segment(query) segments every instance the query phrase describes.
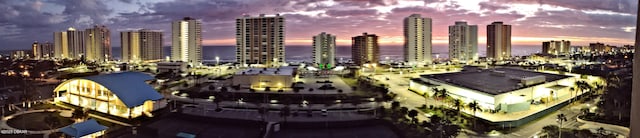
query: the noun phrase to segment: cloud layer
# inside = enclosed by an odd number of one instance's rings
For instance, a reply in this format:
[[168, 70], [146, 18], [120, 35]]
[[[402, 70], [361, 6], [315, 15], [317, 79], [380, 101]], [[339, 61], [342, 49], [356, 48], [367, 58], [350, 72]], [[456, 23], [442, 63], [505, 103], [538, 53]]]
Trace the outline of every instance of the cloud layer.
[[338, 45], [350, 45], [350, 37], [366, 32], [380, 35], [382, 45], [401, 45], [403, 40], [402, 35], [402, 22], [403, 18], [416, 13], [433, 19], [433, 36], [435, 45], [447, 45], [447, 27], [457, 21], [466, 21], [479, 26], [480, 46], [485, 44], [486, 25], [494, 21], [501, 21], [513, 25], [512, 36], [514, 45], [539, 45], [541, 41], [556, 39], [573, 40], [572, 44], [583, 45], [597, 41], [615, 45], [632, 44], [635, 32], [637, 1], [631, 0], [482, 0], [473, 1], [447, 0], [403, 1], [397, 0], [332, 0], [328, 1], [310, 0], [220, 0], [213, 1], [205, 0], [122, 0], [118, 1], [96, 0], [68, 1], [64, 0], [28, 0], [24, 1], [0, 1], [0, 50], [19, 49], [28, 49], [32, 41], [52, 41], [52, 32], [64, 30], [69, 27], [86, 28], [99, 24], [108, 26], [112, 31], [112, 46], [119, 47], [119, 31], [144, 28], [164, 31], [165, 44], [170, 44], [170, 22], [186, 16], [194, 17], [203, 21], [203, 36], [205, 45], [233, 45], [235, 41], [235, 18], [245, 15], [272, 14], [278, 13], [286, 17], [286, 45], [310, 45], [312, 36], [324, 32], [338, 35]]

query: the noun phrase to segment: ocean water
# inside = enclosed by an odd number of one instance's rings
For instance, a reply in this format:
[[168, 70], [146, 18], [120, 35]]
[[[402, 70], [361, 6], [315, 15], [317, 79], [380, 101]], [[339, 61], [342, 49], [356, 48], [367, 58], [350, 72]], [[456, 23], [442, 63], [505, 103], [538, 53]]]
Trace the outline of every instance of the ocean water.
[[[203, 46], [203, 59], [206, 61], [215, 61], [215, 57], [219, 56], [221, 61], [232, 62], [230, 61], [235, 61], [235, 46]], [[312, 46], [286, 46], [285, 49], [286, 54], [285, 56], [287, 61], [311, 61], [312, 56], [311, 54], [312, 50]], [[380, 46], [380, 57], [382, 61], [387, 57], [391, 60], [403, 60], [403, 46]], [[522, 56], [529, 55], [533, 53], [540, 52], [542, 48], [539, 46], [512, 46], [512, 56]], [[336, 50], [336, 55], [338, 59], [343, 58], [345, 61], [351, 58], [351, 46], [338, 46]], [[437, 54], [441, 58], [448, 58], [448, 46], [433, 46], [432, 51], [434, 58]], [[121, 51], [120, 47], [113, 47], [112, 51], [115, 59], [120, 59], [121, 55]], [[478, 47], [478, 54], [482, 57], [486, 55], [486, 48], [483, 46]], [[163, 47], [163, 51], [165, 56], [170, 56], [170, 47]]]

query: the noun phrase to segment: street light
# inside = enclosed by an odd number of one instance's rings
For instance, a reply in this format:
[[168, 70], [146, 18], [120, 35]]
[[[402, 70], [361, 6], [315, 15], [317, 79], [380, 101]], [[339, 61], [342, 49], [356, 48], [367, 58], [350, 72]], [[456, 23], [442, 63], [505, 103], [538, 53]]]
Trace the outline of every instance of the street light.
[[216, 62], [216, 66], [220, 65], [219, 64], [219, 61], [220, 57], [218, 56], [215, 57]]

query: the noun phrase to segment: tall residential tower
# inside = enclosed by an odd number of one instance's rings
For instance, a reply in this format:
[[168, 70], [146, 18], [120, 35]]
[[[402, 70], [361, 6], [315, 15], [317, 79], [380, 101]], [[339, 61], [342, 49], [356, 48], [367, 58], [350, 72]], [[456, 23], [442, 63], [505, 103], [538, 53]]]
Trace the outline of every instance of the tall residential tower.
[[236, 19], [236, 61], [242, 65], [257, 64], [268, 66], [275, 66], [285, 62], [285, 49], [284, 45], [285, 35], [285, 18], [277, 14], [274, 16], [266, 16], [263, 14], [257, 17], [252, 17], [248, 15]]
[[336, 62], [335, 64], [336, 58], [336, 36], [323, 32], [315, 36], [313, 36], [313, 61], [314, 65], [322, 69], [329, 69], [336, 66]]
[[477, 30], [477, 25], [469, 25], [465, 22], [460, 21], [456, 21], [454, 26], [449, 26], [449, 59], [453, 61], [464, 61], [477, 60], [478, 56], [477, 47], [478, 43]]
[[354, 63], [361, 66], [367, 64], [377, 64], [379, 60], [379, 51], [378, 38], [379, 37], [374, 34], [368, 34], [365, 32], [362, 36], [358, 36], [352, 37], [352, 59]]
[[158, 31], [154, 31], [145, 29], [134, 31], [121, 32], [122, 61], [129, 62], [134, 62], [145, 61], [143, 62], [152, 61], [159, 61], [163, 59], [162, 45], [163, 43], [162, 32]]
[[507, 59], [511, 57], [511, 25], [507, 25], [502, 22], [493, 22], [492, 24], [488, 25], [487, 26], [487, 36], [486, 57], [490, 59], [496, 60], [500, 60]]
[[413, 14], [404, 19], [404, 60], [410, 64], [410, 65], [414, 65], [418, 64], [422, 65], [431, 63], [432, 61], [431, 50], [432, 52], [432, 22], [431, 18], [422, 18], [420, 14]]
[[172, 24], [172, 37], [171, 60], [174, 61], [178, 61], [187, 62], [193, 64], [200, 64], [202, 61], [202, 43], [201, 26], [201, 22], [193, 18], [189, 17], [186, 17], [181, 20], [175, 21]]
[[95, 26], [92, 28], [86, 29], [85, 33], [86, 45], [85, 43], [86, 48], [85, 55], [86, 60], [102, 62], [106, 61], [111, 59], [112, 54], [111, 49], [111, 43], [110, 34], [111, 34], [109, 30], [106, 26]]
[[571, 45], [570, 46], [570, 41], [560, 40], [562, 41], [557, 41], [551, 40], [553, 41], [542, 42], [542, 53], [546, 54], [557, 55], [562, 55], [569, 54]]
[[53, 57], [60, 58], [81, 59], [81, 57], [85, 57], [86, 48], [85, 43], [85, 32], [83, 31], [79, 31], [74, 28], [69, 28], [67, 31], [57, 32], [54, 33], [54, 42], [55, 56]]

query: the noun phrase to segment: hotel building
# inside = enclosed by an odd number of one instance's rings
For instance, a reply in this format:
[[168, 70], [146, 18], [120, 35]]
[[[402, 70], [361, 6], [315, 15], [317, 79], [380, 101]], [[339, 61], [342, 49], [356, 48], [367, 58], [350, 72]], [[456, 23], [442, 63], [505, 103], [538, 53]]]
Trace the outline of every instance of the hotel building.
[[172, 37], [171, 60], [174, 61], [178, 61], [187, 62], [191, 64], [200, 64], [202, 61], [202, 43], [201, 26], [201, 22], [193, 18], [189, 17], [185, 17], [183, 20], [174, 21], [172, 24]]
[[80, 58], [85, 56], [86, 47], [85, 44], [85, 33], [86, 32], [77, 30], [74, 28], [68, 28], [68, 30], [67, 31], [57, 32], [54, 33], [54, 37], [55, 57], [57, 58], [61, 58], [80, 59]]
[[551, 40], [553, 41], [542, 42], [542, 52], [543, 54], [558, 55], [563, 55], [570, 54], [570, 48], [571, 46], [570, 41], [560, 40], [562, 41], [557, 41]]
[[478, 59], [478, 50], [477, 52], [478, 38], [477, 25], [469, 25], [465, 22], [460, 21], [456, 21], [454, 26], [449, 26], [449, 59], [453, 61], [469, 61]]
[[336, 62], [335, 64], [336, 58], [336, 36], [323, 32], [315, 36], [313, 36], [313, 62], [314, 66], [318, 67], [321, 69], [330, 69], [336, 66]]
[[424, 18], [419, 14], [412, 14], [412, 15], [404, 19], [404, 60], [411, 65], [420, 64], [418, 65], [430, 64], [432, 61], [431, 50], [432, 52], [432, 22], [431, 18]]
[[148, 62], [161, 61], [163, 58], [162, 46], [163, 42], [162, 36], [162, 32], [144, 29], [140, 29], [142, 30], [121, 32], [120, 38], [121, 36], [122, 57], [122, 61], [127, 62]]
[[502, 60], [507, 59], [511, 57], [511, 25], [507, 25], [502, 22], [493, 22], [492, 24], [488, 25], [487, 26], [487, 36], [486, 57], [490, 59], [497, 60]]
[[255, 64], [267, 66], [276, 66], [285, 62], [285, 18], [277, 14], [274, 16], [266, 16], [263, 14], [257, 17], [252, 17], [248, 15], [236, 19], [236, 61], [244, 66], [251, 64]]
[[105, 26], [95, 26], [91, 28], [85, 30], [86, 37], [85, 35], [86, 48], [85, 55], [85, 59], [91, 61], [104, 62], [110, 60], [112, 55], [111, 46], [111, 34], [109, 29]]
[[360, 66], [367, 65], [374, 65], [378, 63], [379, 61], [379, 51], [378, 38], [379, 37], [374, 34], [367, 34], [366, 32], [362, 34], [364, 35], [352, 37], [352, 59], [355, 64]]

